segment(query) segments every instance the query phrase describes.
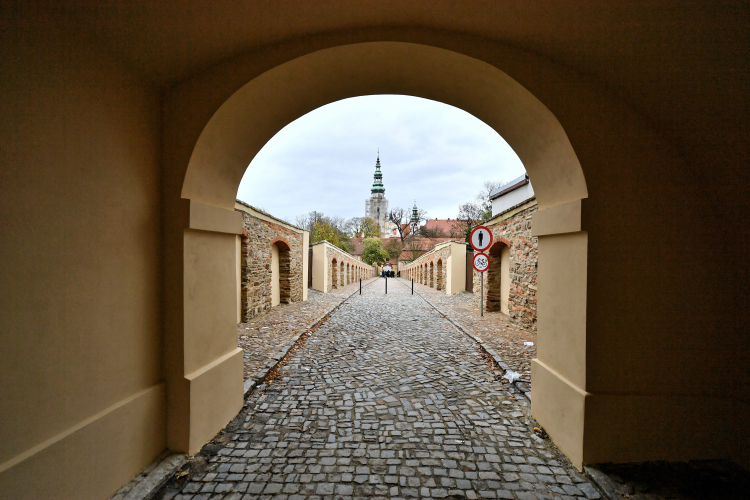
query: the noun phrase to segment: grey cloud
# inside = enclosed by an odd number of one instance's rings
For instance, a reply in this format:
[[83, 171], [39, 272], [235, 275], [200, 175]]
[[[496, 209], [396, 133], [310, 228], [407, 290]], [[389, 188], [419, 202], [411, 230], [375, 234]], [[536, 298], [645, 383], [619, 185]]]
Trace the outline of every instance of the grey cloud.
[[410, 207], [414, 200], [434, 218], [456, 217], [458, 204], [471, 200], [486, 180], [509, 180], [525, 172], [521, 161], [503, 139], [487, 125], [462, 110], [436, 102], [413, 97], [384, 95], [351, 98], [324, 106], [291, 123], [270, 140], [252, 161], [238, 189], [238, 197], [253, 205], [263, 207], [274, 215], [293, 220], [296, 215], [314, 210], [330, 215], [363, 216], [365, 199], [369, 197], [377, 146], [380, 150], [386, 195], [391, 206]]

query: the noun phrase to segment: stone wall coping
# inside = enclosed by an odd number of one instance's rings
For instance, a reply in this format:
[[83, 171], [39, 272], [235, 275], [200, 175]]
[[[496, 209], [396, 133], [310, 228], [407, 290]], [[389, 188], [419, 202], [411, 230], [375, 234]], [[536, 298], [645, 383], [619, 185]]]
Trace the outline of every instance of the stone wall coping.
[[416, 264], [422, 259], [429, 256], [439, 250], [451, 244], [460, 244], [465, 245], [465, 241], [455, 240], [449, 240], [451, 241], [442, 242], [435, 244], [432, 249], [414, 260], [405, 265], [402, 270], [408, 269], [410, 265]]
[[246, 203], [236, 198], [235, 209], [241, 211], [265, 221], [274, 223], [293, 231], [297, 232], [301, 234], [308, 231], [293, 225]]
[[483, 224], [485, 225], [495, 225], [514, 216], [523, 211], [537, 205], [538, 204], [535, 197], [532, 198], [512, 207], [494, 216], [490, 219]]

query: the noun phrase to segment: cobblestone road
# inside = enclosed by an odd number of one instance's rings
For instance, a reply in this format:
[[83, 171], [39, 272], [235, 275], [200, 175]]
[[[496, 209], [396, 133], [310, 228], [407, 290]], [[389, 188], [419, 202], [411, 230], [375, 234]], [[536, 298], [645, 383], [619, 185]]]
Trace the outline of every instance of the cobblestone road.
[[[244, 351], [244, 379], [251, 378], [264, 368], [274, 355], [294, 337], [300, 332], [306, 330], [309, 325], [322, 317], [329, 310], [356, 290], [359, 286], [358, 282], [325, 293], [312, 289], [308, 289], [308, 300], [281, 305], [244, 323], [238, 324], [238, 344]], [[371, 280], [367, 279], [363, 281], [365, 285]]]
[[208, 466], [183, 479], [178, 500], [231, 499], [272, 499], [289, 500], [368, 497], [395, 498], [470, 498], [546, 499], [601, 498], [597, 490], [561, 457], [552, 444], [534, 435], [525, 397], [513, 395], [481, 357], [477, 345], [404, 286], [390, 279], [388, 295], [384, 295], [384, 280], [377, 280], [343, 305], [292, 356], [273, 381], [251, 393], [241, 414], [208, 448]]
[[[500, 312], [485, 312], [485, 316], [480, 316], [478, 305], [471, 293], [461, 292], [450, 295], [427, 286], [415, 283], [415, 291], [422, 295], [468, 331], [480, 337], [487, 346], [502, 354], [503, 360], [514, 371], [519, 373], [523, 382], [530, 386], [531, 378], [531, 360], [536, 357], [536, 334], [512, 324], [506, 315]], [[524, 342], [534, 342], [532, 346], [525, 345]]]

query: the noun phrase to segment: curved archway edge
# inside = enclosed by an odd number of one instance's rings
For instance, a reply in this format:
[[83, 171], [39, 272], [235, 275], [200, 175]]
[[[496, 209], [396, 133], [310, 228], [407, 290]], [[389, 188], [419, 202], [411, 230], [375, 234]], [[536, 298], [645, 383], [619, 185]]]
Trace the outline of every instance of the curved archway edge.
[[463, 109], [483, 121], [499, 133], [518, 154], [533, 181], [540, 209], [587, 197], [586, 184], [581, 166], [563, 128], [551, 112], [528, 91], [502, 71], [482, 61], [444, 49], [404, 42], [371, 42], [342, 46], [318, 51], [277, 66], [249, 82], [232, 95], [213, 115], [199, 137], [189, 162], [182, 190], [183, 198], [225, 208], [233, 207], [238, 185], [248, 165], [264, 145], [282, 128], [299, 117], [323, 105], [350, 97], [379, 94], [402, 94], [434, 100]]
[[[537, 374], [534, 384], [534, 414], [574, 463], [583, 464], [583, 413], [569, 408], [583, 409], [585, 380], [586, 268], [587, 235], [580, 232], [581, 200], [588, 196], [583, 170], [563, 128], [548, 108], [504, 72], [485, 62], [444, 49], [404, 42], [372, 42], [333, 47], [308, 54], [277, 66], [246, 83], [219, 106], [198, 137], [187, 166], [180, 197], [189, 201], [188, 229], [201, 229], [200, 234], [186, 229], [182, 240], [185, 253], [183, 276], [195, 286], [205, 289], [199, 294], [183, 293], [182, 311], [186, 311], [180, 348], [169, 347], [167, 357], [186, 365], [168, 375], [168, 440], [170, 448], [194, 453], [231, 419], [242, 407], [242, 391], [234, 379], [241, 379], [242, 356], [233, 337], [235, 313], [216, 306], [216, 300], [235, 286], [232, 272], [216, 273], [214, 268], [234, 265], [233, 239], [242, 231], [232, 212], [238, 187], [247, 166], [264, 145], [284, 126], [320, 106], [349, 97], [379, 94], [402, 94], [434, 100], [465, 110], [496, 130], [518, 154], [533, 182], [540, 210], [535, 217], [535, 236], [540, 237], [539, 263], [552, 273], [545, 293], [539, 293], [539, 348], [532, 375]], [[555, 258], [565, 253], [567, 263]], [[545, 316], [554, 317], [555, 321], [542, 322]], [[203, 259], [187, 258], [198, 253]], [[207, 230], [217, 237], [207, 239]], [[557, 279], [560, 269], [565, 279]]]

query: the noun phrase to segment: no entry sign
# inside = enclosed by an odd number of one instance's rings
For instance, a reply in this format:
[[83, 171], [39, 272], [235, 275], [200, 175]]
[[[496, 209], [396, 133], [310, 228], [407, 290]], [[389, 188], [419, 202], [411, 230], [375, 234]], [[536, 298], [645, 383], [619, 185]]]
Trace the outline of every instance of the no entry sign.
[[488, 255], [481, 253], [479, 253], [474, 256], [473, 261], [473, 266], [475, 270], [481, 273], [485, 272], [488, 269], [490, 262]]
[[470, 243], [475, 250], [480, 252], [484, 251], [491, 247], [492, 241], [492, 234], [488, 228], [484, 226], [477, 226], [472, 232], [470, 236]]

